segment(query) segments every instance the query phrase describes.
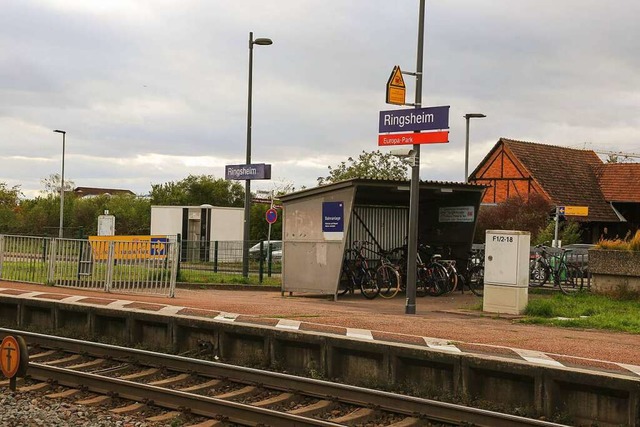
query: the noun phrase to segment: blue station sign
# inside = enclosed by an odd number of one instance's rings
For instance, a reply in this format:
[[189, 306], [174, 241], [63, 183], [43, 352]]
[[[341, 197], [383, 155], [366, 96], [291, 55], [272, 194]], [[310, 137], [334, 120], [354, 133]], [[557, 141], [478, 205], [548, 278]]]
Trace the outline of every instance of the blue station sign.
[[242, 165], [225, 165], [225, 180], [248, 180], [271, 179], [271, 164], [244, 164]]
[[340, 201], [341, 202], [323, 202], [322, 207], [322, 232], [344, 232], [344, 203]]
[[439, 106], [437, 107], [431, 107], [411, 109], [380, 111], [379, 128], [379, 133], [423, 131], [449, 129], [449, 112], [450, 106]]

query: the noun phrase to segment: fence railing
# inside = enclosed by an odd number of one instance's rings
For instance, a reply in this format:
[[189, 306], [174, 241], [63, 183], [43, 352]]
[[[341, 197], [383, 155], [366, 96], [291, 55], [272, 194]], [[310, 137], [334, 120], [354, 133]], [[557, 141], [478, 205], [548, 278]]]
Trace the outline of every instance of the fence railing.
[[[178, 282], [201, 283], [243, 283], [248, 281], [242, 275], [243, 241], [211, 241], [213, 242], [183, 240], [180, 244], [181, 248], [180, 264], [178, 278]], [[282, 269], [282, 251], [275, 251], [276, 247], [272, 242], [270, 252], [266, 243], [259, 241], [251, 241], [248, 245], [250, 249], [249, 254], [249, 281], [256, 281], [260, 283], [279, 283]], [[272, 257], [266, 256], [271, 252]]]
[[154, 293], [174, 296], [178, 262], [178, 243], [174, 240], [155, 242], [149, 240], [133, 241], [129, 240], [97, 241], [78, 239], [67, 239], [5, 235], [0, 235], [0, 280], [17, 281], [96, 290], [145, 293]]

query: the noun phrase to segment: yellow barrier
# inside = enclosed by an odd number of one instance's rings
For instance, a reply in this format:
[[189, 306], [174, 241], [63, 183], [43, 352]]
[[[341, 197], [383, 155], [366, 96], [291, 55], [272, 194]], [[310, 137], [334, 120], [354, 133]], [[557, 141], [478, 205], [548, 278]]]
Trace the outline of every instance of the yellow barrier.
[[94, 260], [109, 260], [109, 247], [111, 242], [114, 242], [113, 258], [119, 260], [158, 259], [165, 259], [167, 255], [168, 243], [169, 239], [165, 236], [89, 236], [89, 241], [93, 255]]

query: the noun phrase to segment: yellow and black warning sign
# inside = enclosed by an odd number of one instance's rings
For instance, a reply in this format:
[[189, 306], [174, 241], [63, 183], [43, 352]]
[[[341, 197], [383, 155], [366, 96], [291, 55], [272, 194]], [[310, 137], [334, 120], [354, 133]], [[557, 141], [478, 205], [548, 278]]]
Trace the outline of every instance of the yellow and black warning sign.
[[400, 67], [396, 65], [393, 69], [386, 86], [386, 103], [400, 105], [405, 105], [406, 95], [406, 88], [405, 84]]

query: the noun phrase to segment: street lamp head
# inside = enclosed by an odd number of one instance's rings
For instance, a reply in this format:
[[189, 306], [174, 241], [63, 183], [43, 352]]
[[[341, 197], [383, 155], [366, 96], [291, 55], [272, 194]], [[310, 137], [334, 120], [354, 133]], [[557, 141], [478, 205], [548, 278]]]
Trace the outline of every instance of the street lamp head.
[[481, 113], [468, 113], [463, 116], [467, 119], [474, 118], [484, 118], [487, 116]]
[[62, 130], [59, 130], [57, 129], [52, 132], [66, 134], [66, 131]]
[[258, 38], [253, 41], [253, 44], [260, 45], [269, 45], [273, 44], [273, 41], [271, 39], [267, 38]]

